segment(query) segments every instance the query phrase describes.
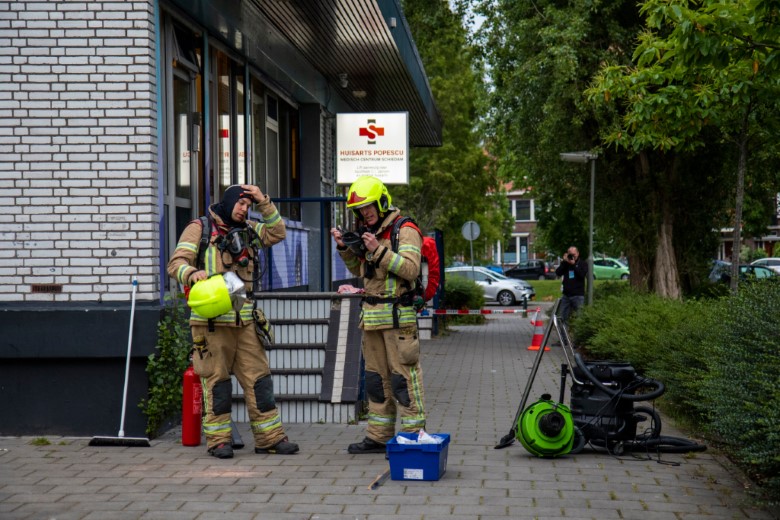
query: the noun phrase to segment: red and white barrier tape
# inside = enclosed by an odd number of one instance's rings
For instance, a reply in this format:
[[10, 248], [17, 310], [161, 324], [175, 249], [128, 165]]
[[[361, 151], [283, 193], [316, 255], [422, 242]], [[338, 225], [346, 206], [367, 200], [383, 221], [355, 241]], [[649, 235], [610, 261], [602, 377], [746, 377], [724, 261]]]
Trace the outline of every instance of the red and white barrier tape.
[[472, 315], [495, 314], [516, 314], [518, 313], [527, 314], [527, 310], [523, 309], [509, 309], [505, 310], [503, 309], [498, 310], [488, 309], [473, 309], [469, 310], [453, 309], [434, 309], [432, 310], [427, 310], [428, 313], [439, 315]]

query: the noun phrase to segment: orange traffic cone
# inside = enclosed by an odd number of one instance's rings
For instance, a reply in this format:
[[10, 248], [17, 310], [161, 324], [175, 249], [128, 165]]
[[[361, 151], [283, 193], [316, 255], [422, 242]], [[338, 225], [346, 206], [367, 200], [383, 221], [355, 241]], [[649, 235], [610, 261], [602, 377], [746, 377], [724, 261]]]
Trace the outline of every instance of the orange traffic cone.
[[[542, 344], [544, 333], [544, 324], [540, 316], [541, 311], [540, 308], [536, 308], [535, 316], [532, 322], [534, 326], [534, 332], [531, 346], [529, 346], [527, 350], [534, 351], [538, 351]], [[545, 346], [545, 351], [550, 351], [549, 347]]]

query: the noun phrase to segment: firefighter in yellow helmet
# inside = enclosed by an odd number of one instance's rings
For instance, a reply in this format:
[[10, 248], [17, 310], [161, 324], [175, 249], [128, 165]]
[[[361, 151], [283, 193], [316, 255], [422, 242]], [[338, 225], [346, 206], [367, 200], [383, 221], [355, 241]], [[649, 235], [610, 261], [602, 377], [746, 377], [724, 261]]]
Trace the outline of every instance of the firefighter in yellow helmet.
[[352, 232], [350, 237], [337, 228], [331, 230], [339, 254], [350, 272], [362, 278], [365, 291], [359, 326], [363, 329], [362, 350], [365, 361], [365, 382], [369, 408], [367, 435], [362, 441], [349, 445], [348, 453], [385, 453], [386, 443], [395, 436], [396, 414], [400, 415], [400, 430], [406, 432], [417, 432], [425, 426], [424, 396], [420, 350], [413, 291], [415, 282], [420, 269], [422, 237], [416, 227], [406, 226], [400, 227], [397, 251], [392, 251], [390, 235], [395, 221], [401, 216], [401, 211], [390, 204], [392, 200], [384, 184], [375, 177], [365, 176], [357, 179], [348, 191], [347, 207], [353, 210], [359, 229], [357, 238]]

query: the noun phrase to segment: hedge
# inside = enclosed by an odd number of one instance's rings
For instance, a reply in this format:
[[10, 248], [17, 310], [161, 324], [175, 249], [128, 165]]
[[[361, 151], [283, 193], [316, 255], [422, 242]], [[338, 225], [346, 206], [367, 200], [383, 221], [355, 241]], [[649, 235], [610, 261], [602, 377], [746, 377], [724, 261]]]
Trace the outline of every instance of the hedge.
[[[481, 309], [485, 306], [484, 290], [474, 281], [453, 275], [446, 277], [444, 296], [441, 304], [441, 308], [462, 310], [463, 309]], [[481, 324], [486, 321], [484, 315], [466, 315], [462, 316], [446, 316], [445, 325], [449, 323], [458, 324]]]
[[664, 411], [706, 434], [709, 442], [717, 444], [758, 484], [761, 497], [772, 504], [780, 504], [780, 279], [741, 284], [738, 293], [716, 298], [680, 301], [663, 299], [653, 295], [635, 293], [629, 288], [599, 292], [593, 305], [583, 309], [572, 318], [571, 329], [575, 343], [581, 346], [589, 359], [618, 359], [629, 362], [642, 374], [661, 380], [668, 388], [658, 403]]

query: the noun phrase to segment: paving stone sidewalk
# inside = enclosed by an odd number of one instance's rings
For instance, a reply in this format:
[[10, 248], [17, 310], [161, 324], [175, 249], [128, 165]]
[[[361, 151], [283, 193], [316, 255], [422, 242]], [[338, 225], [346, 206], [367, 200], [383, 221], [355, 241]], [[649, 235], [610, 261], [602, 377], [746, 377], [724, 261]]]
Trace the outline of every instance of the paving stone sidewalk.
[[[429, 433], [445, 432], [451, 435], [446, 472], [438, 482], [388, 481], [373, 491], [367, 486], [388, 467], [384, 455], [349, 455], [345, 446], [364, 437], [365, 425], [287, 424], [289, 437], [301, 445], [301, 453], [293, 456], [254, 455], [247, 425], [239, 425], [249, 445], [227, 461], [207, 456], [205, 447], [182, 447], [178, 428], [152, 441], [152, 447], [90, 447], [88, 438], [47, 437], [51, 445], [33, 446], [33, 437], [0, 438], [0, 519], [72, 520], [281, 519], [319, 520], [440, 519], [655, 519], [694, 520], [778, 518], [773, 512], [751, 508], [739, 475], [711, 451], [692, 454], [664, 454], [655, 457], [613, 456], [589, 450], [555, 459], [536, 459], [517, 442], [503, 450], [493, 448], [509, 431], [536, 354], [527, 350], [534, 330], [529, 320], [518, 315], [488, 315], [488, 325], [455, 327], [447, 334], [423, 343], [423, 363]], [[543, 358], [528, 404], [544, 393], [559, 396], [561, 351], [555, 346]], [[664, 418], [663, 435], [685, 436]]]

